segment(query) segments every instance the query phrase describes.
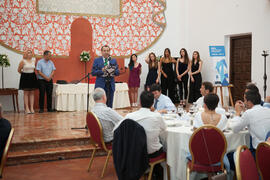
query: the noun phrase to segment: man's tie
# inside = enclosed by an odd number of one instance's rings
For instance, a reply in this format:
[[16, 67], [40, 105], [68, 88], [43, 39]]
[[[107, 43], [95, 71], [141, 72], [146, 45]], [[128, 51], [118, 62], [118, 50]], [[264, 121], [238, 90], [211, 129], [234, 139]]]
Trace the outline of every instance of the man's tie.
[[108, 64], [108, 60], [109, 59], [105, 58], [104, 66], [107, 66]]
[[158, 101], [157, 99], [154, 104], [154, 108], [157, 109], [157, 105]]

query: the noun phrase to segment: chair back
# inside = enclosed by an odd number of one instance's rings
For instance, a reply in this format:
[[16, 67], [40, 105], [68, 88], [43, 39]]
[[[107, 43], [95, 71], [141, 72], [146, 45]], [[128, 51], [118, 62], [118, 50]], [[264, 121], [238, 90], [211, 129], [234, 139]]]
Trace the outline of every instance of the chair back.
[[9, 134], [9, 136], [6, 143], [5, 148], [3, 152], [3, 153], [0, 166], [0, 177], [2, 177], [3, 171], [6, 161], [8, 154], [9, 149], [11, 144], [14, 133], [14, 128], [12, 128]]
[[108, 150], [105, 144], [103, 136], [103, 132], [102, 127], [100, 122], [96, 116], [93, 112], [88, 112], [87, 115], [86, 120], [88, 129], [90, 133], [91, 137], [91, 138], [98, 146], [106, 151], [108, 151]]
[[214, 126], [208, 125], [201, 127], [194, 131], [189, 141], [189, 149], [192, 156], [192, 160], [191, 169], [193, 168], [194, 163], [204, 165], [206, 166], [215, 164], [220, 162], [222, 170], [224, 170], [223, 162], [223, 158], [227, 148], [227, 143], [226, 139], [224, 135], [219, 129]]
[[256, 155], [256, 159], [257, 167], [259, 171], [260, 175], [262, 179], [262, 180], [266, 180], [270, 179], [270, 143], [268, 142], [262, 142], [257, 146]]
[[237, 179], [240, 180], [248, 180], [252, 179], [253, 180], [259, 180], [259, 177], [254, 158], [252, 155], [252, 154], [248, 148], [249, 147], [242, 145], [244, 146], [239, 146], [236, 151], [236, 163], [235, 161], [236, 167], [236, 171]]

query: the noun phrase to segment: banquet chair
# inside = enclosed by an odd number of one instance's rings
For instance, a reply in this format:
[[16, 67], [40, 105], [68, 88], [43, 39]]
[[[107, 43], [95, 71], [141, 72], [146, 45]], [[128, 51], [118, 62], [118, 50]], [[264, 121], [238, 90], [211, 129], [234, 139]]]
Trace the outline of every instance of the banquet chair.
[[12, 128], [10, 132], [5, 146], [2, 157], [0, 167], [0, 178], [2, 178], [3, 172], [5, 165], [6, 160], [8, 155], [8, 153], [11, 143], [14, 133], [14, 128]]
[[202, 173], [207, 173], [209, 177], [211, 173], [214, 173], [222, 171], [226, 173], [225, 169], [224, 168], [223, 158], [226, 152], [227, 147], [227, 143], [226, 139], [224, 135], [219, 129], [214, 126], [210, 125], [206, 125], [196, 129], [190, 138], [189, 143], [189, 148], [192, 158], [192, 160], [188, 160], [187, 165], [186, 171], [187, 175], [187, 179], [189, 180], [190, 173], [194, 171]]
[[101, 149], [107, 152], [107, 157], [102, 171], [101, 178], [103, 178], [105, 171], [106, 170], [109, 158], [111, 156], [112, 152], [112, 144], [110, 143], [106, 143], [104, 142], [102, 126], [101, 126], [100, 122], [96, 116], [93, 112], [88, 112], [86, 118], [87, 126], [91, 136], [91, 140], [95, 143], [93, 143], [94, 147], [89, 164], [88, 168], [88, 172], [89, 172], [96, 152], [96, 150]]
[[251, 153], [247, 146], [243, 145], [241, 146], [239, 146], [236, 151], [236, 158], [235, 162], [236, 168], [236, 172], [237, 180], [251, 180], [249, 179], [255, 180], [259, 180], [259, 175], [257, 170], [256, 165], [254, 158]]
[[269, 169], [270, 165], [270, 143], [268, 142], [262, 142], [257, 146], [256, 155], [256, 162], [258, 170], [262, 180], [269, 180], [270, 178], [270, 173]]
[[[166, 154], [164, 151], [162, 154], [157, 157], [153, 158], [149, 158], [150, 172], [149, 170], [148, 180], [151, 180], [152, 179], [152, 175], [154, 168], [154, 166], [160, 163], [165, 162], [166, 162], [166, 158]], [[167, 179], [170, 180], [170, 170], [168, 164], [166, 163], [167, 173]]]

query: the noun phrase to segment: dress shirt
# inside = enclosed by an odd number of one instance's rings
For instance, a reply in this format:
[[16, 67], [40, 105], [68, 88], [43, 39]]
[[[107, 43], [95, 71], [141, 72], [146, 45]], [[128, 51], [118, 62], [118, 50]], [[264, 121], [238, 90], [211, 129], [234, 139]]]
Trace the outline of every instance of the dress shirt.
[[[197, 113], [194, 119], [194, 127], [198, 128], [204, 125], [206, 125], [208, 124], [204, 124], [204, 123], [201, 117], [202, 112], [198, 112], [200, 113]], [[224, 114], [223, 115], [222, 113], [221, 118], [217, 125], [215, 126], [218, 128], [222, 131], [226, 128], [228, 120]]]
[[264, 141], [268, 131], [270, 131], [270, 109], [268, 108], [263, 107], [260, 105], [254, 105], [252, 108], [247, 110], [243, 113], [242, 117], [237, 116], [232, 119], [230, 125], [232, 129], [234, 132], [238, 132], [242, 130], [243, 128], [248, 127], [248, 129], [252, 138], [252, 144], [255, 149], [256, 149], [259, 143]]
[[162, 94], [161, 94], [157, 100], [155, 98], [154, 102], [154, 106], [156, 103], [156, 110], [162, 110], [164, 109], [168, 111], [176, 110], [176, 109], [175, 105], [174, 105], [169, 97]]
[[[46, 61], [45, 59], [42, 59], [38, 61], [36, 68], [36, 70], [41, 71], [45, 76], [49, 77], [51, 75], [52, 71], [56, 70], [56, 69], [53, 62], [50, 60]], [[38, 74], [38, 79], [45, 79], [40, 75]]]
[[[203, 108], [204, 102], [204, 96], [203, 96], [198, 99], [197, 100], [195, 103], [196, 104], [198, 108]], [[225, 116], [225, 112], [226, 112], [224, 108], [223, 109], [220, 103], [220, 102], [219, 100], [218, 106], [215, 111], [216, 111], [216, 113], [220, 114], [224, 114]]]
[[[198, 99], [197, 100], [195, 103], [199, 109], [200, 108], [203, 107], [204, 103], [204, 96], [202, 96]], [[218, 108], [222, 108], [222, 106], [219, 100], [218, 107]]]
[[102, 126], [104, 139], [105, 142], [109, 142], [113, 140], [113, 129], [116, 124], [124, 118], [115, 111], [109, 107], [106, 106], [106, 104], [100, 103], [96, 103], [92, 109], [91, 111], [97, 116]]
[[141, 108], [137, 111], [133, 112], [126, 115], [125, 119], [131, 119], [139, 123], [145, 130], [147, 138], [147, 148], [148, 154], [151, 154], [159, 150], [162, 146], [162, 145], [160, 142], [159, 135], [166, 130], [166, 125], [163, 119], [159, 113], [150, 111], [150, 109], [146, 108]]
[[270, 108], [270, 103], [268, 103], [264, 102], [263, 104], [263, 108], [264, 107]]

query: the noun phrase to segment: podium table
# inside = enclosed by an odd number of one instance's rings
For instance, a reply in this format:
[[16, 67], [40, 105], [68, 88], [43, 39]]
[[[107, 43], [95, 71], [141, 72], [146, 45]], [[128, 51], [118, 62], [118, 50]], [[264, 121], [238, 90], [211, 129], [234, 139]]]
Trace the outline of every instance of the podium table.
[[[3, 88], [5, 89], [0, 89], [0, 96], [3, 95], [11, 95], [12, 97], [13, 102], [14, 112], [16, 112], [16, 106], [17, 108], [17, 112], [19, 113], [18, 97], [18, 89], [14, 88]], [[15, 103], [16, 101], [16, 105]]]
[[[53, 89], [53, 108], [54, 108], [58, 111], [86, 111], [87, 109], [87, 83], [79, 83], [77, 84], [54, 84]], [[113, 107], [114, 109], [121, 108], [130, 107], [130, 104], [128, 92], [128, 85], [125, 83], [116, 83], [115, 86], [114, 98], [113, 103]], [[89, 111], [93, 107], [95, 103], [92, 97], [92, 93], [94, 89], [94, 84], [89, 84], [89, 95], [90, 93], [89, 102]]]

